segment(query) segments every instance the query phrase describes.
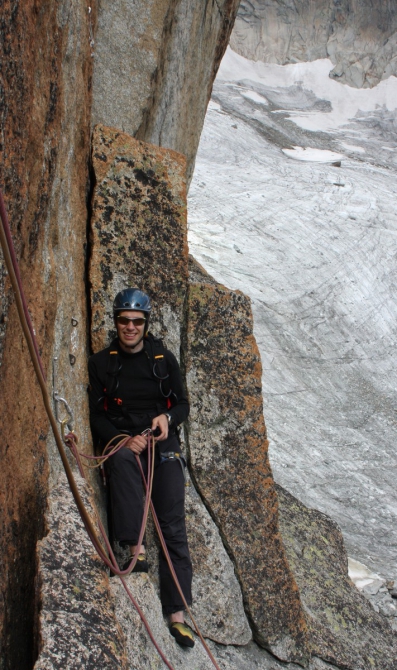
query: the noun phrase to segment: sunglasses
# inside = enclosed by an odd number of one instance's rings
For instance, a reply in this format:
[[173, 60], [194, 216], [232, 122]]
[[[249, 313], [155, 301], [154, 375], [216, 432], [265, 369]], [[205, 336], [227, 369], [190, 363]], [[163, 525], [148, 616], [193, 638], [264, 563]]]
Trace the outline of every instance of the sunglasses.
[[146, 318], [139, 317], [135, 318], [132, 318], [124, 316], [117, 316], [116, 318], [119, 324], [125, 326], [126, 326], [131, 322], [132, 322], [134, 326], [139, 327], [143, 326], [146, 322]]

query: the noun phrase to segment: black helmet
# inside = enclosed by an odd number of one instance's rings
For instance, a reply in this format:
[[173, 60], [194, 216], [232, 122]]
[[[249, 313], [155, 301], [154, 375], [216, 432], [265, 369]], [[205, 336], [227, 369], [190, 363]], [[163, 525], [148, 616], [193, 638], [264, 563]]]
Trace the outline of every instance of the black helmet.
[[149, 325], [149, 318], [151, 310], [151, 304], [149, 296], [147, 294], [136, 288], [127, 288], [117, 294], [113, 303], [113, 312], [114, 318], [120, 311], [133, 310], [140, 311], [146, 314], [146, 322], [145, 333], [147, 332]]

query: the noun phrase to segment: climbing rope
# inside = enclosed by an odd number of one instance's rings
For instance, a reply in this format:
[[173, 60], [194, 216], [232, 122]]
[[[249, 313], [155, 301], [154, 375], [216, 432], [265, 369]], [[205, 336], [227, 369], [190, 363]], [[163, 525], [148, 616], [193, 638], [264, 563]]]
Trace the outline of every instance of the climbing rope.
[[[144, 614], [127, 586], [124, 577], [132, 572], [138, 559], [138, 551], [127, 569], [123, 571], [119, 568], [103, 525], [98, 515], [96, 519], [102, 540], [98, 536], [90, 517], [81, 497], [62, 442], [68, 445], [75, 457], [80, 474], [85, 479], [84, 468], [77, 447], [77, 436], [71, 431], [65, 435], [68, 418], [61, 422], [61, 435], [59, 431], [57, 420], [53, 413], [46, 385], [46, 378], [25, 297], [7, 215], [2, 194], [0, 189], [0, 241], [8, 273], [14, 293], [20, 322], [27, 344], [34, 369], [41, 391], [46, 412], [71, 491], [82, 520], [93, 546], [104, 563], [114, 574], [118, 575], [128, 596], [136, 609], [156, 649], [164, 663], [170, 670], [174, 670], [155, 640]], [[170, 558], [151, 499], [154, 468], [154, 456], [155, 440], [152, 431], [147, 431], [148, 449], [148, 478], [146, 479], [138, 456], [136, 456], [140, 468], [146, 491], [143, 519], [137, 547], [141, 545], [146, 527], [149, 507], [150, 507], [163, 551], [166, 557], [171, 573], [196, 632], [215, 668], [221, 670], [199, 630], [183, 594]], [[115, 445], [107, 444], [101, 457], [88, 457], [97, 460], [99, 465], [124, 446], [129, 436], [119, 435], [120, 440]]]

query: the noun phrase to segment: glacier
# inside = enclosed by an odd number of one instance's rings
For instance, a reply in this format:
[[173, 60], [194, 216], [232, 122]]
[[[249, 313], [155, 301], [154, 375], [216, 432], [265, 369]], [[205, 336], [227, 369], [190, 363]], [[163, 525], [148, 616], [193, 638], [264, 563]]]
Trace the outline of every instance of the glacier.
[[218, 282], [251, 296], [255, 334], [262, 358], [264, 410], [270, 441], [270, 458], [275, 480], [306, 504], [331, 516], [342, 528], [349, 555], [384, 576], [397, 578], [397, 463], [395, 443], [397, 436], [397, 306], [396, 295], [397, 271], [397, 79], [391, 76], [372, 89], [354, 89], [328, 78], [333, 64], [328, 60], [282, 66], [249, 61], [228, 48], [216, 79], [203, 130], [188, 199], [188, 235], [190, 252]]

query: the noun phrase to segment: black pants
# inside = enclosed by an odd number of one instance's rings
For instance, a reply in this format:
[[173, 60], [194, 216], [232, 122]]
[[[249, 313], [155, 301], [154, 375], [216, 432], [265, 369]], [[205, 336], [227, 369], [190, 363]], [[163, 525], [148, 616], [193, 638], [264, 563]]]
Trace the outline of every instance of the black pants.
[[[174, 568], [187, 603], [191, 604], [191, 591], [192, 569], [186, 534], [184, 504], [185, 482], [180, 460], [161, 462], [159, 452], [180, 451], [179, 443], [175, 436], [170, 436], [167, 440], [157, 443], [152, 493], [152, 500], [170, 556]], [[144, 488], [138, 464], [135, 455], [130, 449], [122, 448], [107, 461], [110, 487], [113, 530], [114, 537], [123, 545], [137, 545], [143, 517], [143, 498]], [[170, 614], [184, 609], [184, 605], [175, 585], [166, 560], [161, 551], [159, 567], [161, 600], [165, 614]], [[147, 470], [147, 450], [140, 457], [145, 475]]]

